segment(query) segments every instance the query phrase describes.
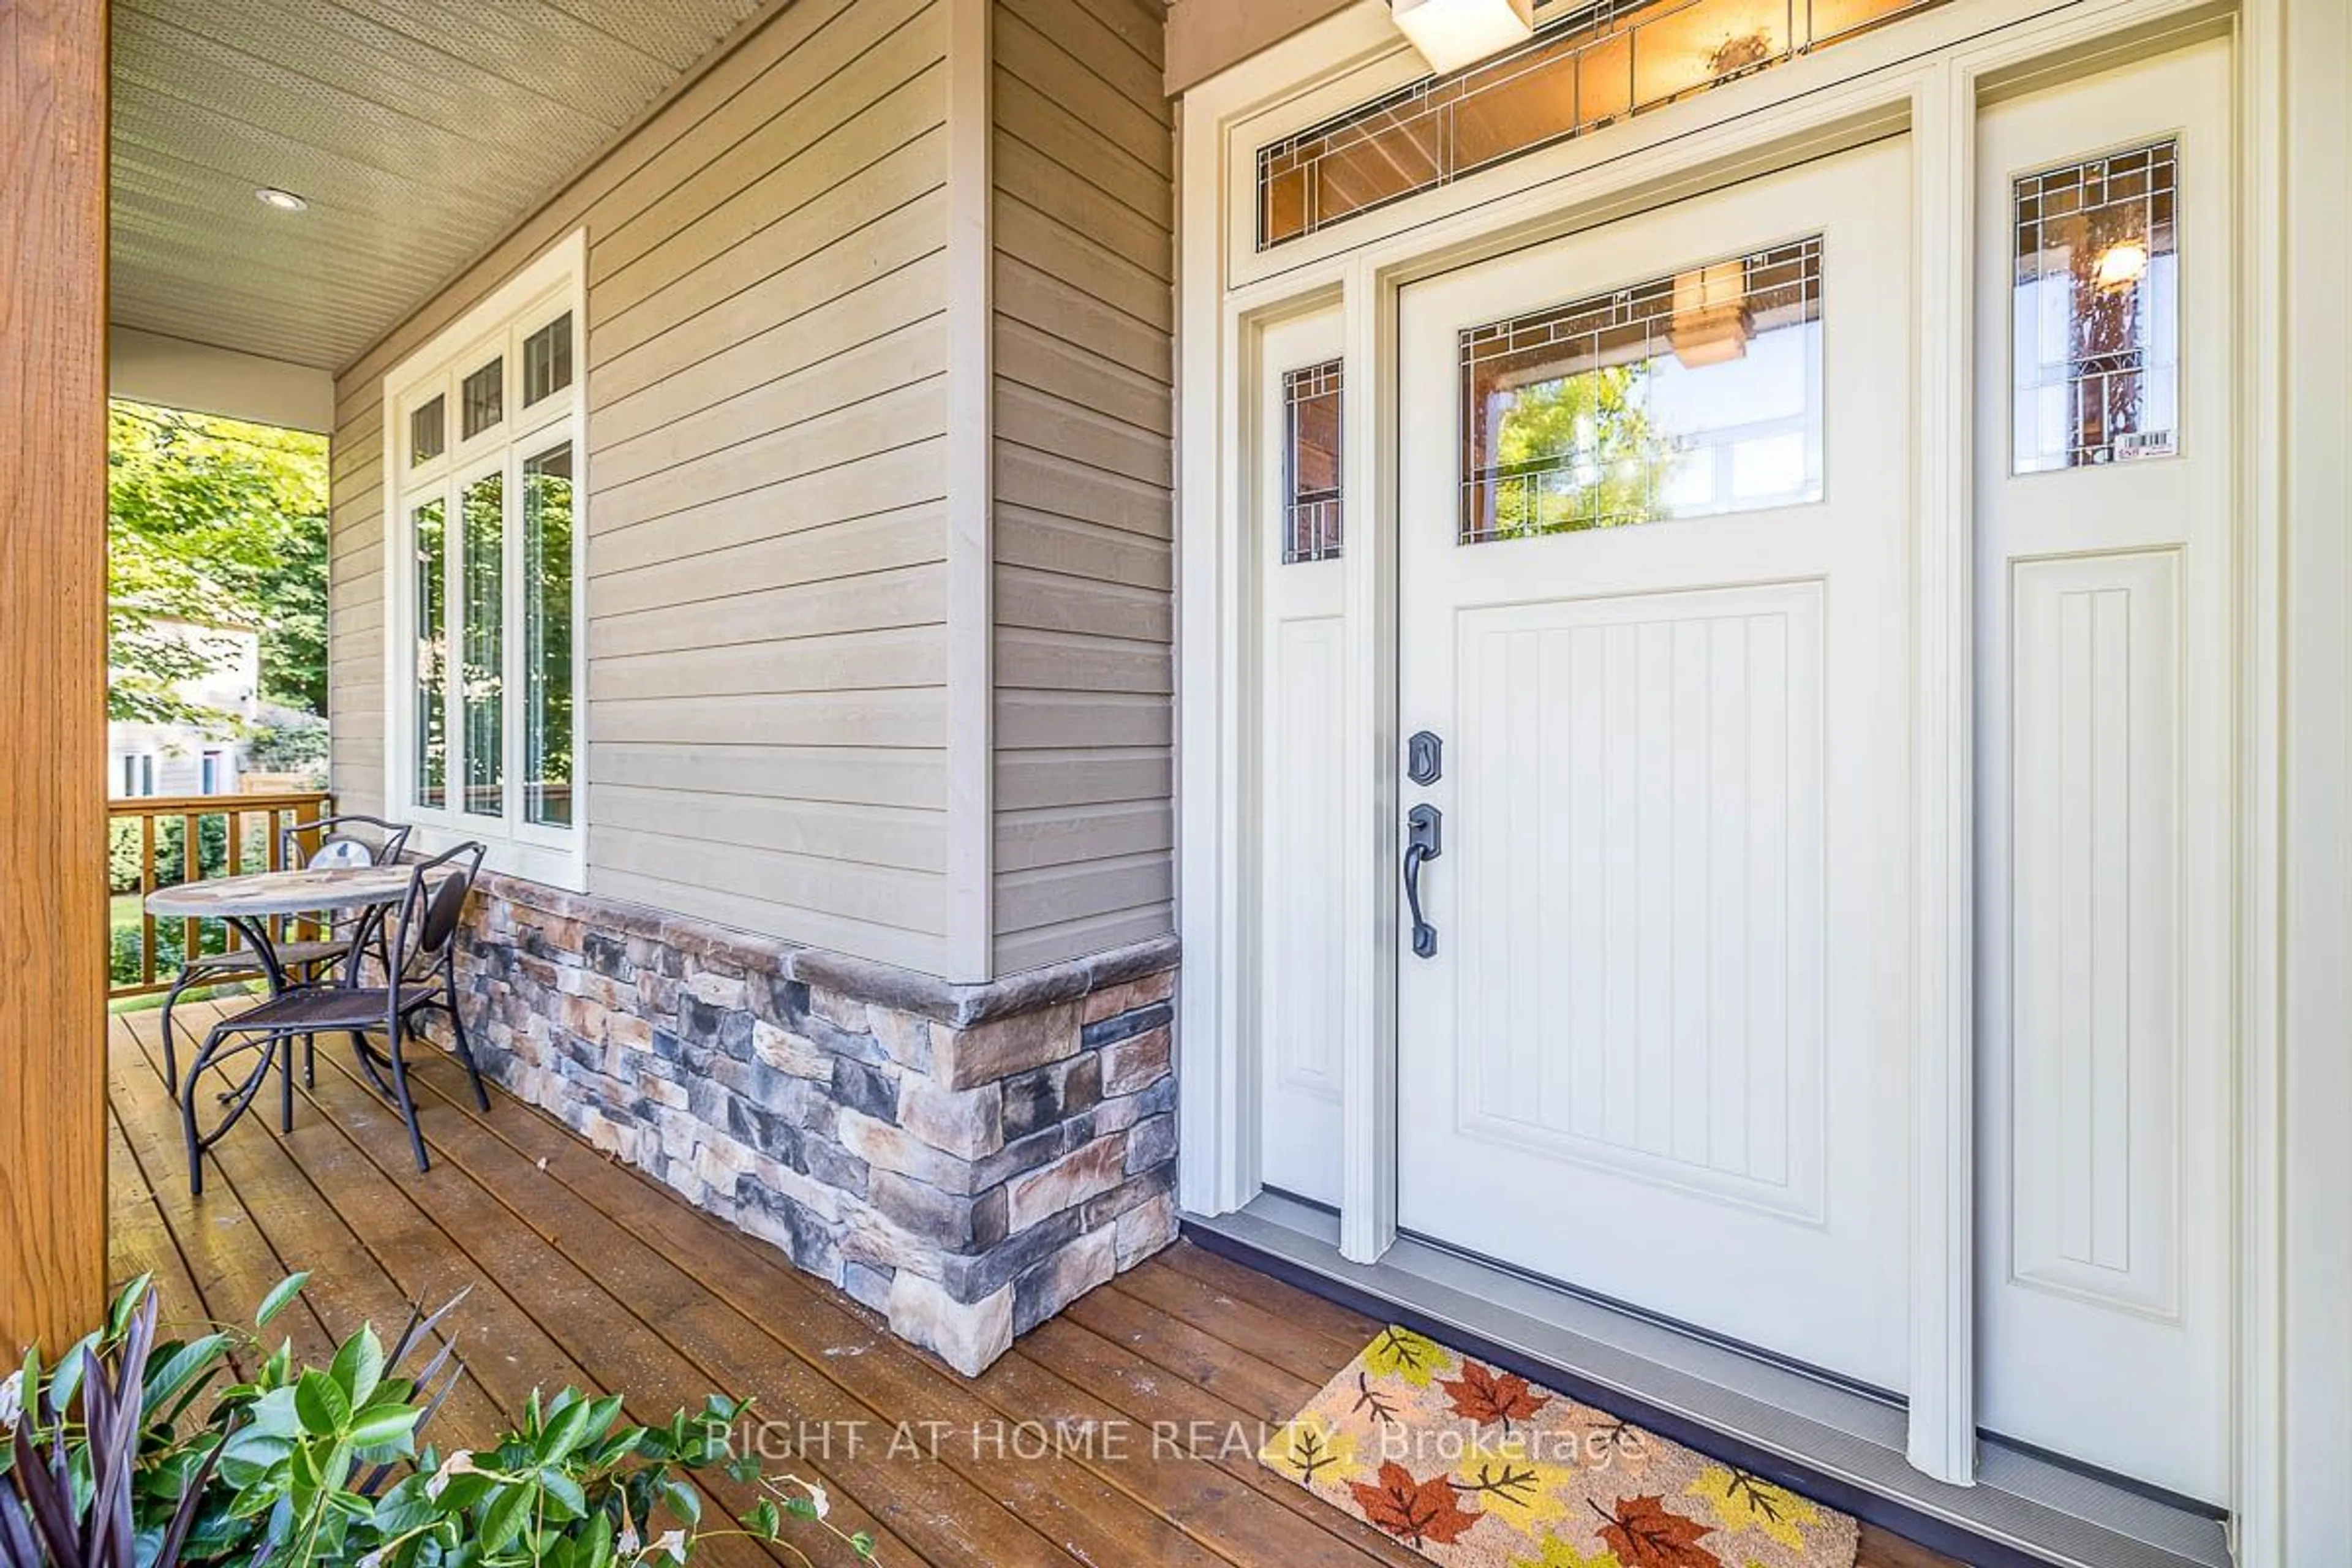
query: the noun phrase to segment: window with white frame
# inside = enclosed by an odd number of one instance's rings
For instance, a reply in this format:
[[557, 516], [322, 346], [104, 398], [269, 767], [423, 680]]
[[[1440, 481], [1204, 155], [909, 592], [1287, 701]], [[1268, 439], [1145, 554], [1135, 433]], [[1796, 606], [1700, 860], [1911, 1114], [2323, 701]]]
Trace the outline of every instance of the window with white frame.
[[388, 657], [387, 795], [394, 808], [418, 826], [421, 843], [484, 839], [499, 869], [577, 887], [583, 868], [581, 643], [585, 529], [582, 442], [584, 427], [583, 239], [576, 234], [550, 251], [385, 380]]

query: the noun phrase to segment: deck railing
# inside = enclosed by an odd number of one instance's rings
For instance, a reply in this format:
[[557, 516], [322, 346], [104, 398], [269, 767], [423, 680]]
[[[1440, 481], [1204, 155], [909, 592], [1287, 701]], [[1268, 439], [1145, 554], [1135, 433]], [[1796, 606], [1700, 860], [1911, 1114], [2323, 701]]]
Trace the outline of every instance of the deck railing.
[[159, 921], [145, 910], [145, 898], [158, 889], [193, 881], [284, 868], [284, 830], [331, 815], [331, 795], [317, 791], [260, 795], [137, 798], [110, 803], [109, 851], [110, 933], [109, 998], [150, 995], [170, 988], [186, 954], [217, 952], [242, 944], [234, 931], [218, 921], [187, 918]]

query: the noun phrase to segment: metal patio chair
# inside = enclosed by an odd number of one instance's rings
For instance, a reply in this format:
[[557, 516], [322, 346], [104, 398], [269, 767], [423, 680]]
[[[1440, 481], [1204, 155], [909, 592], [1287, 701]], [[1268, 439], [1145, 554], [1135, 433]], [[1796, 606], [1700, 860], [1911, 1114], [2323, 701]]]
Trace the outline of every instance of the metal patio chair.
[[[403, 854], [413, 827], [363, 814], [345, 814], [289, 826], [281, 833], [279, 866], [316, 869], [391, 864]], [[266, 975], [258, 955], [249, 947], [236, 947], [216, 953], [189, 955], [163, 1003], [161, 1018], [167, 1089], [176, 1096], [179, 1085], [173, 1012], [186, 990], [200, 983], [219, 984], [236, 977]], [[366, 933], [346, 928], [320, 939], [278, 942], [273, 945], [281, 973], [292, 984], [317, 984], [350, 957], [357, 938]], [[374, 842], [348, 831], [354, 826], [374, 829]], [[318, 839], [306, 857], [301, 852], [301, 839], [315, 834]]]
[[[281, 1124], [292, 1131], [294, 1042], [323, 1033], [348, 1033], [366, 1079], [401, 1110], [419, 1173], [430, 1169], [408, 1078], [405, 1046], [424, 1039], [417, 1027], [420, 1015], [437, 1012], [448, 1016], [456, 1047], [480, 1110], [490, 1104], [462, 1018], [455, 975], [457, 939], [466, 902], [487, 850], [474, 841], [413, 866], [409, 886], [386, 940], [386, 970], [397, 983], [364, 986], [351, 971], [341, 984], [289, 989], [213, 1027], [191, 1068], [180, 1095], [193, 1194], [202, 1194], [202, 1157], [249, 1109], [274, 1064], [281, 1072]], [[225, 1097], [230, 1106], [221, 1122], [208, 1133], [199, 1131], [196, 1109], [201, 1079], [207, 1070], [247, 1052], [260, 1053], [244, 1082]], [[386, 1037], [380, 1052], [367, 1037], [379, 1032]]]

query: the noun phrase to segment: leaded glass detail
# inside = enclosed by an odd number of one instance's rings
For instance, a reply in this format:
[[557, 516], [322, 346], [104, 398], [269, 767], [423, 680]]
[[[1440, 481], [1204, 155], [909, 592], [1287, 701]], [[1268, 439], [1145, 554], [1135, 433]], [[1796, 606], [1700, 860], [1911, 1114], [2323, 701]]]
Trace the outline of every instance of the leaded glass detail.
[[1694, 268], [1460, 334], [1463, 416], [1460, 542], [1470, 543], [1804, 504], [1822, 496], [1822, 243], [1815, 237]]
[[1874, 26], [1931, 8], [1942, 0], [1601, 0], [1543, 27], [1529, 43], [1451, 74], [1432, 77], [1260, 149], [1257, 163], [1257, 247], [1261, 251], [1307, 237], [1339, 222], [1796, 57]]
[[2013, 472], [2022, 474], [2168, 456], [2176, 451], [2179, 410], [2179, 259], [2177, 232], [2177, 143], [2168, 141], [2029, 175], [2014, 182], [2013, 387]]
[[1295, 563], [1339, 558], [1343, 545], [1343, 365], [1334, 361], [1285, 374], [1283, 380], [1285, 416], [1285, 452], [1283, 563]]

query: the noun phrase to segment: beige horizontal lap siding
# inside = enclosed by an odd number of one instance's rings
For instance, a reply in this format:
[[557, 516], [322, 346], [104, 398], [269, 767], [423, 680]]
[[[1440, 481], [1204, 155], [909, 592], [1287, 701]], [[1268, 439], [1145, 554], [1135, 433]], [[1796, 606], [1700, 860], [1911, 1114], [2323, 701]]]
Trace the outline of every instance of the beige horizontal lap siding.
[[1162, 15], [1156, 0], [998, 0], [993, 12], [995, 729], [993, 912], [997, 969], [1006, 973], [1161, 934], [1172, 929], [1172, 119], [1161, 89]]
[[946, 37], [943, 0], [777, 0], [768, 19], [340, 379], [334, 527], [336, 784], [356, 805], [383, 798], [382, 376], [556, 239], [584, 226], [588, 241], [586, 766], [590, 890], [932, 973], [943, 968], [946, 780], [946, 505], [940, 453], [946, 441]]
[[339, 385], [337, 424], [330, 443], [330, 645], [329, 668], [330, 782], [341, 810], [382, 815], [387, 800], [385, 764], [385, 584], [382, 542], [383, 514], [381, 389], [349, 399]]

